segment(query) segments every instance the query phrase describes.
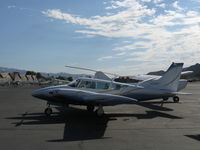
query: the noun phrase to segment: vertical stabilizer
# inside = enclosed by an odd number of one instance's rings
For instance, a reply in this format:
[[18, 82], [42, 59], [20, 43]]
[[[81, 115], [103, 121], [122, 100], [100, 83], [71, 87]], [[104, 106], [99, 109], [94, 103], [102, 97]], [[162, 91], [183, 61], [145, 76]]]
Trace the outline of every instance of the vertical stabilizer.
[[163, 76], [158, 79], [154, 79], [142, 82], [141, 85], [142, 86], [148, 85], [152, 87], [162, 89], [176, 92], [177, 91], [180, 78], [183, 66], [183, 63], [172, 63], [172, 64], [168, 69]]

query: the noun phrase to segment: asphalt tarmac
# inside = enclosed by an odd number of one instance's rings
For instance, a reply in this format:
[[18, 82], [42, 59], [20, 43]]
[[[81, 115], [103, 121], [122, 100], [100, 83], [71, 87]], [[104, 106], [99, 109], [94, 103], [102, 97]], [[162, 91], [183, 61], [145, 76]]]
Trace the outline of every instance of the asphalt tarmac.
[[86, 112], [85, 107], [79, 107], [71, 108], [61, 112], [53, 108], [54, 114], [49, 118], [42, 113], [46, 107], [46, 102], [32, 97], [30, 94], [32, 90], [37, 89], [32, 87], [10, 88], [0, 87], [0, 149], [5, 150], [42, 150], [46, 149], [51, 150], [59, 149], [78, 150], [96, 150], [109, 149], [120, 150], [124, 149], [155, 150], [167, 150], [171, 149], [182, 150], [200, 150], [200, 83], [190, 83], [184, 91], [185, 92], [193, 93], [193, 95], [188, 95], [180, 96], [180, 103], [173, 103], [171, 99], [164, 103], [163, 107], [161, 107], [160, 100], [151, 101], [139, 104], [140, 105], [123, 105], [112, 107], [105, 107], [105, 116], [101, 118], [97, 118], [93, 113]]

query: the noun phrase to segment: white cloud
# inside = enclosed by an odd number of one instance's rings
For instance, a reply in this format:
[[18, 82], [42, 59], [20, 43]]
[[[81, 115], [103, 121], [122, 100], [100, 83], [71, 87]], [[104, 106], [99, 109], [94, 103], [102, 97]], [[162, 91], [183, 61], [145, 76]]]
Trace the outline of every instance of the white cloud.
[[85, 30], [83, 30], [75, 31], [80, 33], [94, 35], [98, 35], [108, 37], [126, 37], [129, 33], [131, 38], [134, 35], [136, 31], [134, 31], [139, 21], [144, 17], [153, 15], [155, 13], [155, 9], [149, 9], [145, 6], [143, 6], [137, 2], [135, 2], [135, 5], [131, 5], [121, 4], [117, 4], [117, 7], [129, 7], [125, 10], [112, 15], [106, 16], [93, 16], [89, 18], [82, 18], [78, 16], [66, 13], [61, 12], [61, 10], [57, 9], [42, 11], [43, 14], [47, 16], [52, 18], [66, 21], [67, 23], [71, 23], [86, 26]]
[[157, 4], [156, 6], [161, 8], [165, 8], [166, 6], [166, 4], [164, 3], [160, 4]]
[[162, 2], [164, 0], [140, 0], [143, 2], [152, 2], [156, 4]]
[[140, 1], [147, 2], [151, 2], [153, 0], [142, 0]]
[[178, 5], [178, 1], [175, 1], [172, 5], [173, 7], [179, 10], [185, 10], [183, 8]]
[[163, 0], [153, 0], [154, 3], [159, 3], [165, 1]]
[[[93, 16], [89, 18], [82, 18], [78, 16], [67, 13], [60, 12], [62, 11], [58, 9], [51, 9], [41, 12], [45, 15], [52, 18], [57, 19], [63, 20], [69, 23], [77, 24], [87, 26], [87, 29], [91, 29], [89, 30], [83, 30], [77, 32], [79, 32], [89, 34], [95, 34], [99, 35], [106, 36], [106, 37], [110, 35], [110, 37], [114, 36], [115, 37], [119, 37], [121, 33], [119, 31], [117, 34], [117, 30], [118, 32], [122, 26], [127, 30], [130, 28], [134, 28], [131, 26], [133, 25], [139, 21], [144, 17], [153, 15], [155, 13], [155, 9], [150, 9], [145, 6], [141, 5], [140, 3], [135, 0], [126, 0], [122, 1], [112, 1], [112, 5], [110, 9], [121, 8], [126, 8], [125, 10], [117, 12], [117, 13], [105, 16]], [[113, 32], [113, 30], [115, 35], [111, 35], [111, 32]]]
[[199, 23], [200, 21], [200, 17], [198, 12], [193, 11], [189, 11], [185, 13], [180, 13], [175, 11], [167, 10], [166, 9], [166, 14], [162, 14], [151, 20], [149, 21], [151, 22], [157, 26], [167, 26], [184, 25], [194, 25]]
[[7, 7], [8, 9], [15, 8], [17, 7], [14, 5], [10, 5]]
[[133, 0], [125, 0], [121, 1], [111, 1], [111, 6], [105, 8], [108, 9], [114, 9], [124, 7], [125, 8], [129, 8], [134, 6], [136, 9], [137, 7], [137, 9], [142, 7], [142, 5], [140, 5], [137, 1]]
[[115, 55], [120, 56], [125, 55], [127, 53], [125, 52], [120, 52], [122, 53], [118, 53]]
[[200, 47], [200, 41], [199, 43], [200, 38], [199, 34], [200, 28], [197, 24], [196, 26], [191, 26], [190, 28], [179, 30], [181, 31], [172, 33], [171, 38], [157, 39], [153, 40], [148, 44], [153, 45], [150, 49], [149, 49], [145, 51], [134, 52], [133, 51], [131, 55], [134, 57], [127, 58], [126, 61], [148, 61], [160, 64], [164, 64], [169, 63], [173, 61], [178, 62], [176, 61], [180, 62], [184, 61], [186, 64], [190, 65], [196, 62], [199, 62], [200, 54], [199, 45]]
[[112, 56], [103, 56], [105, 57], [101, 57], [96, 60], [101, 61], [111, 59], [115, 57]]
[[127, 41], [123, 41], [123, 43], [131, 43], [131, 41], [125, 40]]
[[200, 0], [190, 0], [192, 1], [200, 3]]
[[[116, 52], [116, 55], [98, 58], [98, 61], [115, 59], [123, 56], [125, 62], [142, 62], [137, 66], [144, 66], [148, 67], [148, 65], [155, 66], [159, 66], [161, 63], [164, 67], [175, 61], [184, 62], [188, 65], [199, 62], [200, 54], [200, 13], [193, 10], [184, 10], [179, 5], [178, 1], [170, 4], [177, 10], [171, 9], [165, 10], [164, 13], [156, 12], [156, 8], [150, 8], [140, 1], [138, 0], [117, 0], [111, 2], [109, 6], [106, 6], [107, 15], [101, 16], [92, 16], [87, 18], [67, 13], [65, 13], [58, 9], [50, 9], [42, 12], [44, 15], [54, 19], [62, 20], [66, 22], [82, 26], [82, 30], [75, 31], [92, 37], [95, 36], [102, 36], [112, 38], [125, 38], [132, 39], [132, 42], [122, 42], [113, 48]], [[141, 0], [144, 2], [151, 2], [155, 3], [155, 6], [165, 8], [166, 4], [161, 0]], [[122, 66], [117, 69], [122, 71], [132, 67], [133, 66]]]

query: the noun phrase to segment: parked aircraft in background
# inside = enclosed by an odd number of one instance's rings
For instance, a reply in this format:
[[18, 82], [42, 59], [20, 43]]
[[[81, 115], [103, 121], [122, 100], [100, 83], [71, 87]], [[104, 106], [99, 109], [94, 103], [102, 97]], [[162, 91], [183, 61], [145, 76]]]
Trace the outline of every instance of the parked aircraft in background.
[[[45, 114], [49, 116], [53, 112], [49, 105], [58, 105], [67, 106], [70, 104], [79, 105], [83, 105], [87, 106], [87, 110], [93, 112], [96, 106], [97, 108], [96, 112], [97, 116], [102, 116], [104, 113], [103, 106], [111, 106], [121, 104], [134, 104], [138, 101], [156, 99], [161, 98], [166, 99], [172, 96], [174, 100], [178, 102], [179, 98], [176, 94], [184, 94], [178, 92], [178, 86], [181, 74], [183, 63], [173, 63], [165, 73], [162, 77], [155, 79], [151, 79], [140, 82], [138, 84], [122, 83], [111, 80], [102, 72], [97, 72], [95, 75], [96, 78], [79, 78], [67, 85], [53, 86], [47, 88], [43, 88], [32, 92], [32, 96], [44, 100], [48, 101], [48, 106], [45, 110]], [[97, 80], [97, 77], [102, 78]]]

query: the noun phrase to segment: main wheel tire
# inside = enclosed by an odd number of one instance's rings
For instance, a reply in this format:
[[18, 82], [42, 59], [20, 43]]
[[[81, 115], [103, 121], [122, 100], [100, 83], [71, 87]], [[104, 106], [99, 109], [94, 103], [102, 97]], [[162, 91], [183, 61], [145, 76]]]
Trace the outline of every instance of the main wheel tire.
[[88, 104], [87, 109], [89, 112], [93, 112], [95, 107], [91, 105], [89, 105]]
[[174, 103], [178, 103], [179, 101], [179, 97], [178, 96], [174, 96], [173, 99]]
[[52, 109], [50, 108], [46, 108], [44, 112], [46, 116], [51, 116], [52, 112]]

